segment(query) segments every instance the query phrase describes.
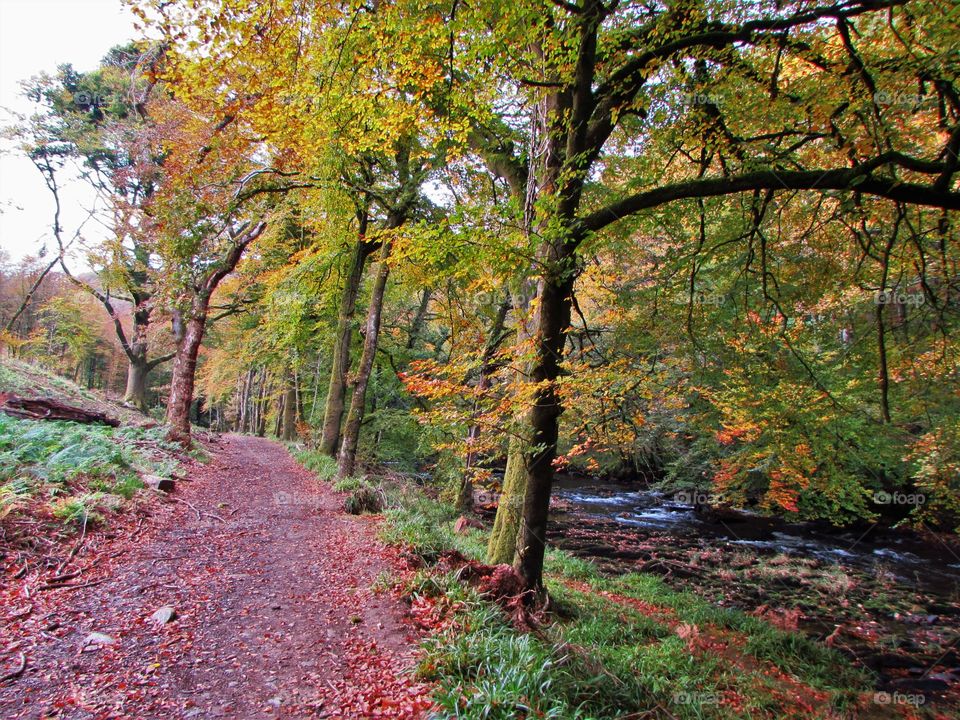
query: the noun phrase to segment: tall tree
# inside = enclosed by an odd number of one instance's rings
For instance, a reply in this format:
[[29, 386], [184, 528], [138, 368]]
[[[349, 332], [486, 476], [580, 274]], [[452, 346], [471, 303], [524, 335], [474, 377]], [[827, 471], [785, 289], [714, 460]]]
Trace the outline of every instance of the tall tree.
[[[26, 87], [26, 94], [39, 105], [40, 111], [15, 129], [23, 148], [42, 175], [54, 201], [53, 233], [59, 247], [57, 262], [72, 281], [96, 298], [111, 318], [120, 345], [129, 360], [125, 401], [140, 409], [146, 410], [148, 373], [174, 356], [170, 353], [149, 358], [149, 335], [151, 319], [157, 309], [154, 300], [157, 267], [152, 262], [153, 242], [151, 222], [144, 211], [162, 175], [162, 139], [153, 134], [147, 108], [154, 85], [146, 78], [159, 56], [156, 48], [129, 45], [112, 48], [96, 71], [79, 73], [69, 65], [62, 65], [55, 76], [36, 77]], [[67, 255], [74, 241], [65, 237], [61, 219], [63, 177], [69, 162], [77, 161], [81, 178], [98, 193], [112, 235], [86, 253], [86, 259], [98, 275], [95, 283], [88, 282], [69, 271]], [[131, 307], [131, 328], [127, 330], [118, 302]], [[74, 239], [82, 234], [82, 228], [77, 228]]]
[[[514, 565], [531, 591], [540, 592], [547, 520], [562, 407], [558, 387], [582, 243], [593, 235], [651, 208], [678, 201], [757, 191], [847, 193], [948, 209], [960, 207], [954, 179], [957, 167], [958, 109], [951, 73], [929, 73], [929, 67], [946, 61], [950, 44], [941, 27], [930, 21], [945, 4], [889, 2], [737, 4], [693, 2], [662, 6], [584, 0], [578, 3], [529, 3], [506, 10], [491, 6], [477, 10], [494, 28], [492, 43], [507, 45], [500, 77], [512, 87], [530, 87], [531, 132], [540, 138], [541, 152], [525, 158], [539, 192], [534, 223], [539, 238], [534, 350], [527, 374], [531, 397], [521, 443], [513, 443], [509, 463], [522, 465], [526, 482]], [[927, 82], [940, 100], [926, 110], [937, 141], [917, 144], [912, 133], [913, 113], [877, 103], [877, 91]], [[622, 179], [596, 192], [590, 179], [614, 167]], [[605, 152], [632, 144], [646, 152], [615, 163]], [[678, 153], [665, 171], [653, 162], [659, 147]], [[890, 64], [907, 43], [916, 61]], [[657, 110], [661, 95], [672, 103], [673, 117], [664, 118]], [[724, 108], [715, 98], [739, 93], [738, 102]], [[843, 51], [826, 56], [820, 48], [833, 44]], [[760, 99], [772, 109], [762, 114], [753, 109]], [[481, 41], [478, 52], [488, 59], [490, 46]], [[854, 34], [871, 38], [857, 47]], [[508, 512], [513, 499], [508, 496], [502, 512]], [[789, 80], [798, 71], [804, 82]]]

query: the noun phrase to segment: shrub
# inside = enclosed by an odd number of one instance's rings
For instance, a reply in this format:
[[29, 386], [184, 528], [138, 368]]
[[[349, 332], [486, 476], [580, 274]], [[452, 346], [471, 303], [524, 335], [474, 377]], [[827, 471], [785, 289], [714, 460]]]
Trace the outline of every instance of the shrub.
[[364, 486], [366, 481], [361, 477], [350, 476], [336, 481], [333, 485], [333, 489], [337, 492], [352, 492]]
[[380, 491], [368, 485], [364, 484], [352, 491], [345, 501], [344, 506], [346, 511], [351, 514], [378, 513], [382, 511], [384, 506], [383, 497]]
[[67, 523], [83, 524], [85, 519], [88, 526], [100, 522], [104, 519], [95, 511], [101, 497], [101, 493], [90, 493], [88, 494], [78, 495], [62, 499], [54, 503], [52, 507], [53, 516]]

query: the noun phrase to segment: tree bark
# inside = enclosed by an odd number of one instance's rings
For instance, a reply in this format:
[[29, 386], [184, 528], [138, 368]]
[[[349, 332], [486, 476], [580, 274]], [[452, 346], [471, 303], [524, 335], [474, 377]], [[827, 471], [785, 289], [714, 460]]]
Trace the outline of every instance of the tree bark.
[[[152, 364], [148, 362], [148, 333], [151, 312], [149, 306], [144, 302], [140, 302], [134, 307], [132, 317], [133, 326], [130, 339], [125, 348], [128, 361], [127, 381], [124, 402], [135, 407], [142, 412], [147, 412], [147, 381], [149, 372], [156, 363]], [[111, 306], [108, 311], [112, 310]]]
[[[491, 376], [495, 368], [494, 358], [498, 348], [505, 337], [504, 328], [507, 314], [511, 306], [509, 294], [500, 304], [482, 353], [477, 390], [480, 396], [491, 386]], [[480, 436], [481, 429], [477, 421], [481, 412], [477, 401], [475, 401], [473, 411], [474, 421], [468, 431], [464, 472], [456, 504], [457, 511], [464, 514], [472, 511], [475, 468], [477, 457], [476, 444]]]
[[251, 222], [246, 222], [237, 227], [228, 230], [232, 242], [200, 284], [194, 288], [185, 328], [180, 313], [174, 313], [174, 326], [177, 345], [167, 409], [168, 439], [190, 445], [190, 411], [192, 405], [197, 359], [207, 322], [210, 300], [219, 283], [235, 269], [247, 247], [266, 229], [266, 223], [260, 222], [251, 228]]
[[178, 344], [173, 367], [167, 411], [168, 439], [186, 444], [190, 442], [190, 412], [192, 404], [198, 354], [205, 330], [207, 315], [205, 306], [203, 311], [188, 319], [181, 339]]
[[147, 396], [147, 381], [149, 366], [145, 357], [134, 358], [128, 359], [127, 378], [124, 403], [135, 407], [142, 412], [146, 412], [148, 407]]
[[341, 298], [332, 358], [332, 365], [319, 446], [319, 451], [332, 457], [336, 457], [340, 444], [341, 424], [344, 412], [347, 387], [347, 377], [350, 366], [350, 352], [356, 303], [360, 288], [365, 264], [368, 257], [377, 247], [374, 243], [367, 242], [363, 236], [367, 224], [363, 221], [360, 236], [353, 250]]
[[271, 381], [270, 375], [265, 365], [262, 369], [262, 377], [257, 400], [257, 423], [255, 433], [258, 437], [264, 437], [266, 433], [267, 412], [269, 404], [269, 392]]
[[338, 457], [338, 477], [343, 478], [349, 476], [354, 472], [357, 448], [366, 398], [366, 392], [374, 363], [377, 348], [384, 294], [390, 269], [388, 262], [392, 241], [388, 238], [383, 243], [373, 285], [366, 323], [363, 350], [359, 366], [352, 384], [353, 388], [350, 408], [344, 428], [342, 441]]
[[286, 441], [292, 441], [296, 439], [297, 435], [296, 429], [297, 407], [297, 388], [293, 372], [291, 371], [289, 375], [286, 389], [283, 397], [282, 434], [282, 439]]
[[521, 522], [522, 503], [526, 493], [526, 485], [527, 477], [524, 465], [524, 449], [527, 445], [526, 441], [517, 437], [511, 437], [509, 443], [507, 463], [496, 515], [487, 548], [487, 563], [494, 565], [507, 563], [512, 564], [516, 554], [517, 538]]
[[541, 284], [539, 314], [536, 341], [536, 358], [531, 374], [531, 381], [536, 387], [533, 406], [528, 416], [531, 446], [524, 454], [524, 468], [526, 472], [526, 487], [523, 504], [523, 519], [518, 536], [514, 566], [527, 588], [539, 593], [542, 589], [542, 574], [546, 541], [546, 532], [559, 426], [559, 417], [562, 411], [556, 385], [566, 338], [565, 330], [569, 328], [573, 279], [572, 271], [564, 272], [565, 263], [560, 262], [560, 276], [548, 275]]
[[408, 339], [406, 345], [406, 350], [413, 350], [424, 326], [433, 292], [430, 288], [423, 289], [423, 291], [417, 311], [410, 326], [408, 333]]

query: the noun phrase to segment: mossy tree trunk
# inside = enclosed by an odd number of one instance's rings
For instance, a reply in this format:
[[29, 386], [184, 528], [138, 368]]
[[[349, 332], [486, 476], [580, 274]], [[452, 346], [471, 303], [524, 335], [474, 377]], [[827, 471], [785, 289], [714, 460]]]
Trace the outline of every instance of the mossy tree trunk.
[[340, 301], [337, 325], [332, 354], [332, 364], [318, 451], [335, 458], [341, 442], [341, 425], [344, 412], [348, 383], [347, 379], [350, 367], [350, 348], [353, 335], [353, 324], [357, 299], [360, 290], [364, 268], [368, 257], [379, 245], [366, 241], [367, 216], [364, 210], [360, 220], [360, 236], [353, 249]]
[[359, 437], [365, 409], [366, 393], [373, 367], [377, 349], [384, 295], [390, 270], [388, 260], [392, 243], [388, 238], [383, 243], [372, 290], [365, 328], [362, 356], [354, 378], [350, 407], [344, 427], [340, 450], [338, 456], [338, 477], [343, 478], [350, 476], [354, 471]]

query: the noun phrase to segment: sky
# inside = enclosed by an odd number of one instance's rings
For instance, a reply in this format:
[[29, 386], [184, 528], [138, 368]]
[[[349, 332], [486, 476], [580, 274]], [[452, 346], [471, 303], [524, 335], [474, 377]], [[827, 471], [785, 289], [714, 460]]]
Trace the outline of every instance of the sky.
[[[20, 82], [43, 71], [54, 72], [58, 64], [70, 62], [79, 71], [93, 70], [110, 48], [135, 37], [132, 14], [117, 0], [0, 0], [0, 126], [8, 126], [15, 120], [10, 111], [28, 113], [32, 104], [21, 96]], [[8, 144], [0, 144], [0, 248], [14, 260], [37, 253], [45, 242], [50, 254], [55, 247], [51, 232], [53, 201], [38, 171], [27, 158], [18, 156]], [[71, 237], [85, 217], [94, 200], [93, 192], [74, 181], [60, 193], [64, 208], [61, 222], [66, 238]], [[99, 230], [88, 222], [84, 229], [85, 238], [95, 241]]]

